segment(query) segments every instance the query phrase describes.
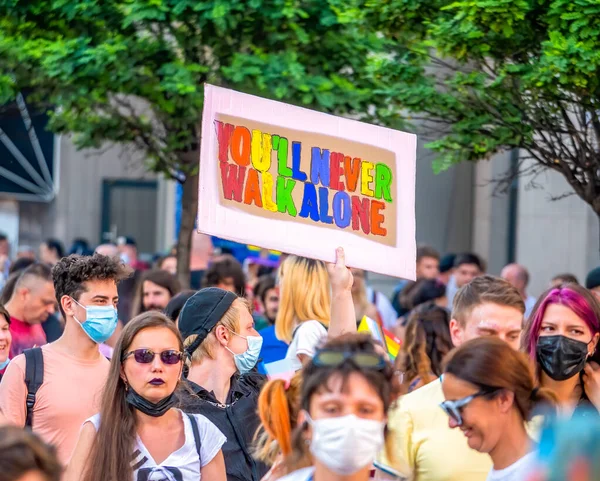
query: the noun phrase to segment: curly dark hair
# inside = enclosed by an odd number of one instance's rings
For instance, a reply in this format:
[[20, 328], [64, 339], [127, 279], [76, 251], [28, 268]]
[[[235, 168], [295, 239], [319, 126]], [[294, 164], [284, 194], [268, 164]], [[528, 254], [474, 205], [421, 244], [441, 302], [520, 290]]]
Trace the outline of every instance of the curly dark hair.
[[449, 327], [450, 315], [447, 311], [431, 302], [421, 305], [410, 313], [405, 336], [400, 356], [396, 359], [396, 366], [404, 375], [405, 388], [409, 388], [412, 382], [419, 378], [422, 384], [427, 384], [441, 375], [443, 371], [442, 366], [442, 360], [453, 348]]
[[245, 293], [246, 278], [241, 264], [232, 255], [224, 255], [209, 266], [204, 276], [203, 283], [203, 287], [213, 287], [218, 286], [219, 283], [229, 278], [231, 278], [233, 282], [236, 295], [244, 297]]
[[[112, 280], [118, 283], [132, 274], [132, 270], [123, 264], [118, 260], [99, 254], [95, 254], [92, 256], [82, 256], [74, 254], [63, 258], [53, 267], [52, 272], [56, 297], [60, 307], [61, 305], [61, 298], [66, 295], [78, 301], [82, 293], [86, 291], [84, 284], [85, 282], [97, 280]], [[65, 315], [61, 306], [60, 308], [63, 315]]]

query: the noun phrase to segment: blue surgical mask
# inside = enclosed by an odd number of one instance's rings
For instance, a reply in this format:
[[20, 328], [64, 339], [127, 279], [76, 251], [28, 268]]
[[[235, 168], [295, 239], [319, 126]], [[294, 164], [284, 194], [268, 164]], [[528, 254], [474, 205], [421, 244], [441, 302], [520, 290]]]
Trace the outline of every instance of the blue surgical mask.
[[239, 373], [244, 374], [252, 370], [255, 366], [258, 360], [262, 346], [263, 340], [261, 336], [242, 336], [230, 330], [236, 336], [246, 339], [249, 348], [244, 352], [240, 354], [236, 354], [225, 346], [227, 350], [234, 355], [234, 361]]
[[84, 306], [73, 299], [74, 302], [86, 310], [86, 320], [82, 322], [73, 316], [91, 340], [98, 344], [103, 343], [111, 337], [115, 331], [117, 326], [118, 320], [117, 310], [112, 306]]
[[10, 360], [7, 356], [7, 358], [4, 362], [0, 363], [0, 371], [5, 369], [8, 365], [10, 362]]

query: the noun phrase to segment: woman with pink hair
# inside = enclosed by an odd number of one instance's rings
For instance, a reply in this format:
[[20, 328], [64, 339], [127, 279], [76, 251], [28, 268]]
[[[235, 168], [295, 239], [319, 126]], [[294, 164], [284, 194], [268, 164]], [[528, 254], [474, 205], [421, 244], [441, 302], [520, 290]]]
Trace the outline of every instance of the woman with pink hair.
[[587, 391], [597, 390], [595, 379], [595, 370], [588, 362], [594, 356], [600, 337], [600, 304], [590, 292], [579, 285], [569, 284], [547, 290], [539, 299], [526, 325], [522, 339], [523, 349], [537, 365], [537, 373], [541, 387], [552, 389], [557, 394], [559, 409], [566, 414], [572, 414], [577, 407], [592, 404], [600, 411], [599, 393]]

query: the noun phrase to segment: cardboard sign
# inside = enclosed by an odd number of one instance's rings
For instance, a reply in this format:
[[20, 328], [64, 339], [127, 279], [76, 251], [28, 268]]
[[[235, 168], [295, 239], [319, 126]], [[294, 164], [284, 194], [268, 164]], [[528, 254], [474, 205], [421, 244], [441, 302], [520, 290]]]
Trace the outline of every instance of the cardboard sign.
[[205, 84], [205, 99], [202, 127], [198, 221], [201, 232], [244, 243], [331, 262], [335, 261], [335, 247], [345, 248], [347, 265], [394, 276], [415, 279], [415, 218], [414, 203], [416, 136], [401, 132], [309, 110]]

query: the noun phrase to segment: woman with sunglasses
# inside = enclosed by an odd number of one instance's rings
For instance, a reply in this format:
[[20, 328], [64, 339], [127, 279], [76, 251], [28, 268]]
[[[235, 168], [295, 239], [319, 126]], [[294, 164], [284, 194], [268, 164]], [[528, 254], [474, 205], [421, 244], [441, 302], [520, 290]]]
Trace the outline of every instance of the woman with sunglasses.
[[554, 404], [555, 397], [551, 390], [536, 388], [534, 375], [525, 355], [512, 349], [508, 344], [498, 338], [484, 337], [466, 342], [450, 354], [442, 378], [442, 387], [445, 399], [440, 407], [449, 415], [449, 426], [461, 430], [466, 437], [469, 447], [479, 452], [489, 454], [494, 465], [488, 476], [487, 481], [526, 481], [529, 474], [533, 471], [534, 457], [532, 453], [532, 442], [528, 435], [525, 424], [530, 418], [535, 407], [541, 403]]
[[178, 402], [176, 392], [182, 371], [183, 342], [173, 322], [161, 313], [152, 311], [137, 316], [126, 325], [116, 345], [107, 383], [103, 395], [100, 413], [87, 421], [83, 426], [76, 448], [65, 475], [66, 481], [145, 480], [157, 479], [166, 480], [195, 481], [202, 479], [225, 481], [225, 467], [221, 447], [225, 441], [223, 434], [203, 416], [185, 414], [175, 408]]
[[304, 367], [297, 427], [292, 437], [291, 452], [283, 462], [288, 466], [293, 466], [302, 460], [312, 459], [312, 466], [297, 470], [280, 479], [284, 481], [366, 481], [370, 478], [373, 462], [385, 443], [385, 429], [388, 409], [391, 402], [391, 383], [393, 368], [377, 351], [370, 335], [348, 334], [327, 342]]
[[541, 386], [551, 389], [557, 394], [560, 412], [570, 415], [579, 407], [589, 407], [592, 399], [596, 409], [600, 409], [600, 402], [597, 389], [593, 383], [595, 372], [587, 362], [595, 354], [600, 336], [600, 306], [592, 293], [577, 284], [566, 284], [548, 290], [540, 297], [525, 327], [522, 339], [523, 349], [537, 365], [537, 375]]

